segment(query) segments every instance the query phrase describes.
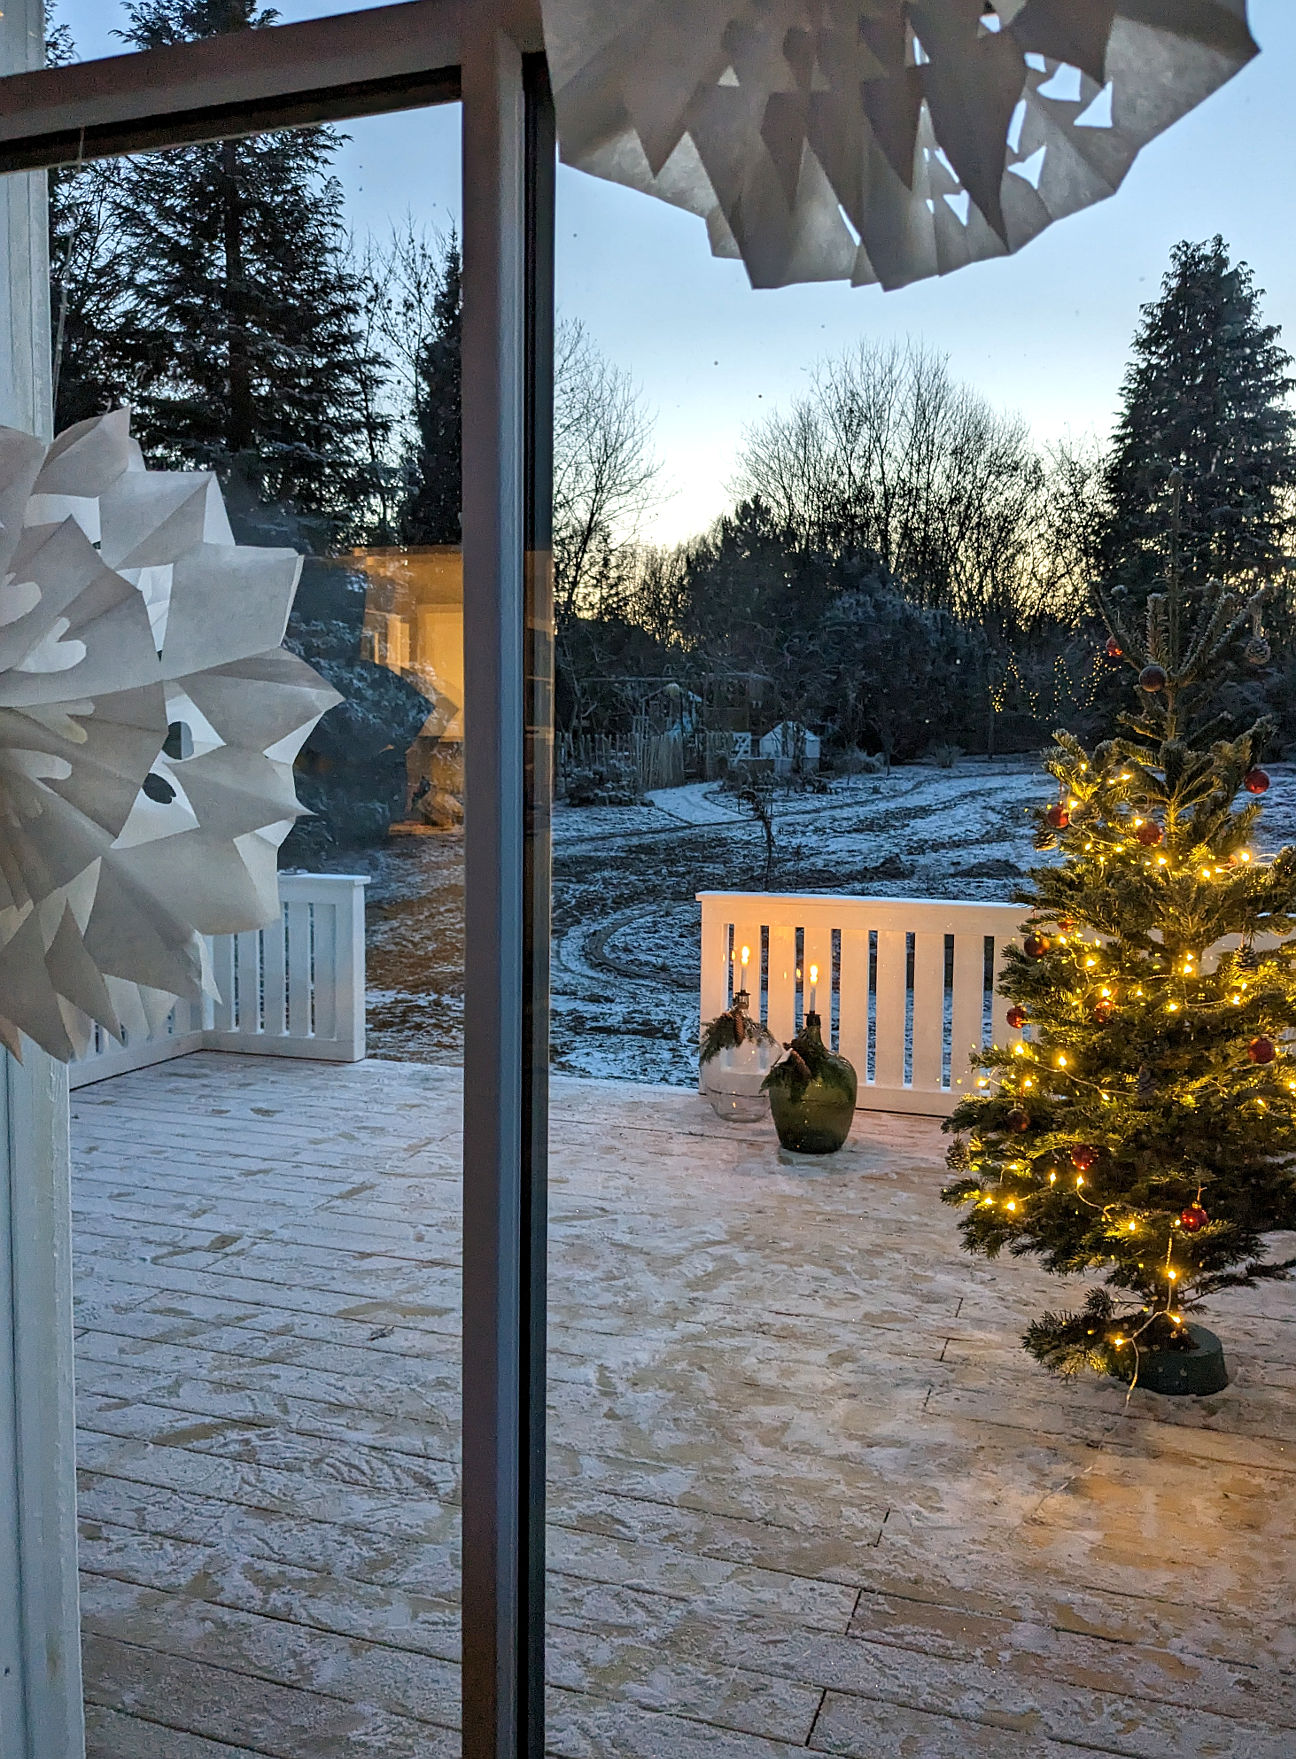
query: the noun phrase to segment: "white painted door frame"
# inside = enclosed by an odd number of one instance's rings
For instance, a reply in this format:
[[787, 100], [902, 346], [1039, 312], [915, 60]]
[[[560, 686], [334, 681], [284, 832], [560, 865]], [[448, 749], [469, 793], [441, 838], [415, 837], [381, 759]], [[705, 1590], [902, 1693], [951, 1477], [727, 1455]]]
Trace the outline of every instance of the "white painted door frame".
[[[76, 1485], [67, 1070], [28, 1042], [22, 1063], [0, 1050], [0, 1759], [84, 1759], [84, 1741], [76, 1555]], [[49, 436], [52, 432], [49, 284], [46, 175], [40, 172], [0, 178], [0, 423]], [[6, 0], [0, 22], [0, 73], [21, 72], [44, 63], [43, 0]]]

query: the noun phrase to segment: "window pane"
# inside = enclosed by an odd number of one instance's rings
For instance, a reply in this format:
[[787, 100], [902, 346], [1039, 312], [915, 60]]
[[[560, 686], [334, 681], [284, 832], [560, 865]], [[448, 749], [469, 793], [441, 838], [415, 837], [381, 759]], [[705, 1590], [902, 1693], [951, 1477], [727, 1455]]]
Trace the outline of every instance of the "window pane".
[[[1096, 1036], [1113, 1007], [1061, 917], [1057, 986], [1001, 993], [1005, 945], [1030, 912], [1014, 896], [1040, 852], [1035, 813], [1058, 802], [1038, 755], [1061, 725], [1096, 747], [1135, 706], [1089, 595], [1101, 461], [1136, 325], [1181, 228], [1203, 238], [1202, 202], [1259, 267], [1275, 248], [1229, 128], [1202, 121], [1202, 163], [1142, 197], [1133, 186], [1014, 257], [891, 294], [818, 285], [752, 294], [738, 264], [710, 259], [697, 221], [571, 173], [560, 173], [556, 557], [558, 681], [551, 1230], [550, 1671], [557, 1752], [1009, 1756], [1069, 1746], [1152, 1751], [1175, 1694], [1165, 1683], [1199, 1644], [1246, 1672], [1247, 1694], [1212, 1703], [1222, 1748], [1284, 1744], [1275, 1677], [1292, 1566], [1279, 1541], [1281, 1428], [1269, 1391], [1285, 1372], [1288, 1300], [1232, 1289], [1205, 1309], [1242, 1364], [1227, 1395], [1197, 1402], [1093, 1372], [1059, 1384], [1021, 1346], [1037, 1315], [1081, 1310], [1103, 1279], [1101, 1153], [1155, 1163], [1149, 1123], [1045, 1155], [1120, 1056]], [[1098, 1243], [1070, 1282], [1048, 1275], [1039, 1257], [968, 1255], [941, 1192], [983, 1161], [973, 1129], [948, 1168], [941, 1119], [978, 1088], [971, 1047], [1018, 1037], [1010, 1006], [1022, 993], [1072, 1017], [1083, 1061], [1008, 1075], [1018, 1100], [996, 1112], [1006, 1165], [998, 1217], [1064, 1195], [1043, 1238], [1065, 1266], [1088, 1225]], [[1147, 324], [1130, 372], [1144, 403], [1124, 442], [1182, 420], [1178, 387], [1153, 410], [1154, 361], [1233, 349], [1233, 321], [1205, 321], [1204, 267], [1216, 245], [1179, 247], [1167, 314]], [[1125, 564], [1148, 593], [1173, 551], [1135, 496], [1168, 504], [1169, 438], [1146, 462], [1125, 451]], [[785, 1112], [819, 1102], [800, 1148], [819, 1151], [850, 1060], [858, 1086], [839, 1151], [783, 1153], [762, 1080], [796, 1034], [798, 1061], [782, 1060]], [[1242, 685], [1260, 703], [1290, 616], [1279, 593]], [[1225, 428], [1215, 405], [1181, 455], [1215, 494]], [[1125, 1040], [1127, 1106], [1166, 1104], [1179, 1078], [1142, 1068]], [[1206, 1219], [1189, 1183], [1159, 1235], [1157, 1270]], [[1091, 281], [1095, 261], [1120, 319], [1063, 292]], [[1206, 1430], [1229, 1427], [1229, 1483], [1206, 1460]], [[1196, 556], [1219, 555], [1224, 530], [1199, 513]], [[1283, 805], [1255, 849], [1272, 855], [1290, 831]], [[1275, 274], [1263, 322], [1281, 316], [1289, 276]], [[1190, 1543], [1148, 1543], [1181, 1530], [1185, 1497], [1194, 1508]], [[1068, 426], [1093, 446], [1052, 455]], [[712, 1051], [698, 1092], [700, 1025]]]
[[[100, 1025], [74, 1074], [73, 1133], [85, 1654], [91, 1753], [453, 1752], [458, 1713], [459, 1108], [462, 1031], [463, 652], [459, 534], [457, 107], [99, 163], [53, 176], [53, 291], [59, 427], [129, 404], [138, 533], [129, 552], [111, 536], [112, 509], [72, 483], [50, 516], [70, 515], [147, 604], [164, 665], [166, 729], [124, 840], [162, 851], [181, 843], [164, 815], [187, 812], [207, 841], [202, 862], [176, 854], [156, 890], [182, 915], [218, 864], [257, 859], [273, 912], [268, 926], [233, 934], [210, 922], [208, 993], [177, 1005], [114, 981], [125, 1047]], [[283, 689], [307, 687], [306, 664], [338, 695], [298, 751]], [[266, 599], [301, 558], [283, 654]], [[255, 587], [244, 607], [235, 571], [217, 591], [208, 576], [241, 555]], [[171, 665], [178, 627], [190, 629], [191, 660]], [[267, 857], [292, 814], [290, 782], [306, 810]], [[238, 927], [257, 914], [236, 891]]]

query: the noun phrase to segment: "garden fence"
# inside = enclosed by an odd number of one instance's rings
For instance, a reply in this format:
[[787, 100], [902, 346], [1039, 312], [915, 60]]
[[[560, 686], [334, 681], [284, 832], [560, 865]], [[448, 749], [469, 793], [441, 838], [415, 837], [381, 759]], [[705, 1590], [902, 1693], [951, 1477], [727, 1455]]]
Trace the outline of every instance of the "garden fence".
[[697, 895], [702, 906], [701, 1019], [710, 1020], [728, 1007], [742, 979], [744, 947], [751, 1006], [781, 1043], [790, 1040], [809, 1008], [812, 966], [818, 969], [817, 999], [824, 1039], [854, 1064], [859, 1078], [858, 1108], [946, 1116], [975, 1082], [974, 1054], [990, 1042], [1011, 1043], [1021, 1036], [1005, 1025], [1005, 1004], [996, 994], [1005, 948], [1018, 939], [1026, 908], [1012, 904], [815, 895], [782, 895], [708, 892]]

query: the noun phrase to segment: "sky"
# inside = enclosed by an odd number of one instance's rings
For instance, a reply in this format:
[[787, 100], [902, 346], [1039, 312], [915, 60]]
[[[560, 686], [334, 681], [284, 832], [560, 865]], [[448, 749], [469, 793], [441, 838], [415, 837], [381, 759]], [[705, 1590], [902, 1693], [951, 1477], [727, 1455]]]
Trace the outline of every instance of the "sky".
[[[1296, 65], [1296, 4], [1291, 0], [1250, 0], [1250, 19], [1263, 54], [1217, 94], [1144, 151], [1115, 197], [1051, 227], [1018, 254], [894, 292], [832, 284], [753, 292], [740, 265], [711, 258], [702, 222], [642, 195], [560, 169], [557, 242], [559, 312], [580, 320], [606, 356], [631, 374], [655, 420], [655, 442], [663, 463], [662, 490], [643, 535], [671, 543], [701, 530], [729, 505], [728, 487], [745, 429], [802, 393], [817, 365], [864, 341], [916, 341], [948, 356], [954, 376], [977, 387], [995, 406], [1023, 414], [1040, 443], [1109, 432], [1140, 305], [1154, 297], [1176, 241], [1223, 235], [1231, 250], [1254, 268], [1268, 320], [1282, 325], [1296, 348], [1296, 236], [1289, 180], [1296, 149], [1292, 72]], [[458, 108], [352, 122], [339, 164], [352, 226], [382, 235], [409, 216], [418, 224], [446, 226], [459, 211]], [[123, 11], [116, 0], [60, 0], [57, 13], [70, 24], [82, 55], [120, 52], [109, 34]], [[359, 0], [278, 0], [284, 21], [352, 10]]]

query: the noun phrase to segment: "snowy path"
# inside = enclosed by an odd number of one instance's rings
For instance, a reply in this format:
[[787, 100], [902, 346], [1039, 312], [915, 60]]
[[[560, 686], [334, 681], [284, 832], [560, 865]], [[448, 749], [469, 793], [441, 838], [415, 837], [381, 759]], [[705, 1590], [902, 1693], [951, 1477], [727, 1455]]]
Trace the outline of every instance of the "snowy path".
[[[668, 792], [677, 807], [559, 809], [555, 815], [555, 892], [552, 1032], [555, 1068], [571, 1073], [686, 1084], [694, 1079], [699, 918], [694, 894], [705, 889], [765, 890], [765, 851], [760, 828], [746, 815], [703, 823], [684, 815], [705, 810], [703, 785]], [[1028, 869], [1042, 859], [1033, 848], [1029, 808], [1050, 798], [1052, 783], [1032, 762], [968, 763], [947, 771], [914, 764], [884, 775], [836, 781], [829, 796], [789, 794], [777, 802], [775, 865], [770, 889], [1005, 901]], [[409, 839], [372, 857], [369, 925], [370, 1043], [377, 1055], [428, 1061], [458, 1056], [462, 1030], [462, 843], [458, 837]], [[1275, 766], [1258, 846], [1269, 851], [1296, 837], [1296, 775], [1289, 766]]]

